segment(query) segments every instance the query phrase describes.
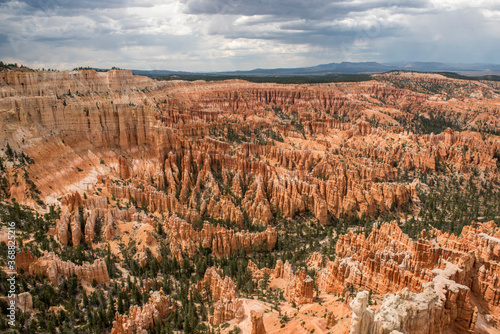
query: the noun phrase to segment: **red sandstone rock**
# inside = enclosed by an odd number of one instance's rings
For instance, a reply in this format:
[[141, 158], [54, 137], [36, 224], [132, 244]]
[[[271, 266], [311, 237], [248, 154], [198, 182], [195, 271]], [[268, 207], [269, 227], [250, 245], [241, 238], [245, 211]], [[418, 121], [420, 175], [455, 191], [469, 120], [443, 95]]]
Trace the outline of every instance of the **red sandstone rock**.
[[95, 211], [91, 211], [87, 218], [85, 226], [84, 235], [85, 233], [85, 242], [90, 243], [94, 241], [95, 237], [95, 227], [97, 219], [97, 212]]
[[57, 236], [62, 245], [68, 245], [69, 239], [69, 224], [70, 214], [66, 211], [61, 214], [61, 218], [57, 221], [56, 226], [56, 230]]
[[406, 287], [413, 291], [419, 292], [422, 288], [422, 283], [431, 281], [434, 276], [430, 270], [436, 267], [440, 256], [444, 255], [441, 250], [433, 248], [430, 242], [423, 240], [414, 242], [403, 233], [394, 221], [393, 223], [385, 224], [379, 229], [374, 228], [369, 237], [365, 239], [364, 235], [351, 233], [344, 235], [340, 235], [337, 244], [336, 259], [327, 263], [326, 268], [318, 272], [318, 286], [320, 290], [332, 293], [343, 293], [345, 286], [351, 284], [355, 287], [381, 293], [394, 292]]
[[335, 326], [336, 325], [338, 321], [334, 313], [334, 312], [331, 311], [327, 313], [326, 317], [325, 324], [327, 328], [331, 328]]
[[129, 166], [127, 161], [123, 156], [119, 156], [118, 167], [119, 174], [122, 179], [126, 179], [130, 178], [131, 175]]
[[265, 334], [266, 332], [264, 325], [263, 318], [263, 314], [257, 312], [253, 310], [251, 310], [250, 314], [252, 326], [252, 330], [251, 334]]
[[313, 299], [313, 280], [307, 273], [305, 268], [300, 269], [297, 274], [293, 273], [291, 266], [287, 261], [284, 266], [284, 270], [283, 277], [288, 282], [285, 289], [285, 297], [289, 303], [294, 302], [297, 304], [301, 304], [312, 303]]
[[70, 225], [71, 231], [71, 235], [73, 247], [77, 247], [80, 244], [82, 235], [81, 227], [80, 222], [80, 215], [79, 210], [75, 210], [74, 214], [72, 215]]
[[[369, 238], [351, 233], [340, 236], [337, 244], [336, 259], [327, 263], [325, 268], [318, 272], [317, 281], [320, 290], [332, 293], [343, 293], [347, 285], [380, 293], [394, 292], [406, 289], [404, 300], [417, 300], [415, 305], [411, 301], [408, 307], [422, 308], [419, 303], [428, 304], [426, 314], [419, 318], [400, 315], [405, 327], [390, 327], [400, 331], [432, 333], [449, 327], [458, 328], [462, 331], [473, 331], [478, 312], [471, 303], [471, 296], [484, 301], [483, 307], [494, 313], [498, 306], [495, 278], [498, 274], [493, 270], [500, 255], [500, 240], [491, 235], [498, 235], [499, 228], [492, 222], [464, 227], [462, 234], [458, 237], [447, 235], [436, 230], [430, 231], [435, 240], [412, 240], [402, 233], [395, 222], [383, 224], [379, 229], [374, 228]], [[398, 312], [400, 302], [390, 301], [387, 308], [382, 308], [376, 311], [373, 333], [382, 333], [384, 312]], [[412, 295], [409, 291], [420, 292], [420, 295]], [[422, 292], [426, 286], [431, 287], [429, 291]], [[485, 268], [492, 268], [491, 272]], [[431, 316], [431, 322], [427, 321]]]

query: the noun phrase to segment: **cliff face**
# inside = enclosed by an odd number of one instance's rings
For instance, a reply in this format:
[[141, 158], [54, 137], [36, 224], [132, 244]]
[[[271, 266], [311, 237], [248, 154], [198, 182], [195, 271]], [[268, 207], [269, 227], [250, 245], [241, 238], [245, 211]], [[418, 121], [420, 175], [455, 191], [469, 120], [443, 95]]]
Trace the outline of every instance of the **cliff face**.
[[477, 316], [477, 307], [475, 310], [470, 306], [469, 295], [468, 291], [453, 282], [451, 286], [446, 286], [444, 291], [433, 283], [424, 284], [423, 292], [416, 294], [405, 288], [396, 294], [388, 294], [380, 307], [374, 310], [367, 306], [368, 298], [368, 291], [361, 291], [350, 305], [353, 310], [353, 316], [350, 334], [372, 333], [377, 334], [397, 332], [416, 333], [433, 333], [440, 332], [445, 328], [453, 327], [457, 333], [473, 333]]
[[328, 262], [325, 269], [321, 270], [318, 275], [318, 286], [322, 290], [334, 293], [342, 293], [347, 285], [351, 284], [356, 287], [380, 293], [394, 292], [406, 287], [413, 291], [420, 291], [423, 283], [430, 281], [434, 276], [431, 271], [435, 268], [443, 255], [442, 250], [434, 248], [429, 241], [421, 240], [414, 242], [402, 232], [395, 222], [382, 225], [380, 229], [374, 228], [369, 237], [365, 239], [364, 235], [351, 233], [339, 236], [336, 248], [337, 259]]
[[[16, 143], [36, 162], [28, 167], [38, 177], [35, 182], [43, 197], [52, 200], [72, 189], [86, 190], [97, 183], [97, 175], [110, 175], [124, 179], [141, 179], [140, 189], [116, 187], [109, 190], [117, 197], [144, 200], [153, 211], [166, 211], [196, 217], [194, 210], [218, 219], [228, 219], [242, 226], [245, 215], [257, 223], [267, 223], [271, 220], [273, 207], [288, 217], [309, 210], [323, 223], [327, 222], [329, 213], [336, 215], [352, 210], [371, 213], [388, 210], [392, 205], [399, 205], [412, 199], [415, 190], [403, 184], [386, 184], [395, 178], [397, 171], [384, 163], [356, 159], [345, 165], [344, 152], [331, 156], [308, 148], [318, 134], [342, 138], [361, 138], [381, 135], [366, 122], [355, 125], [338, 121], [323, 112], [316, 114], [309, 112], [310, 107], [337, 114], [353, 108], [353, 102], [340, 95], [354, 88], [337, 86], [332, 87], [259, 85], [244, 82], [222, 83], [166, 83], [135, 76], [126, 71], [99, 73], [91, 71], [41, 72], [3, 73], [0, 91], [3, 95], [1, 108], [3, 121], [7, 125], [4, 135], [14, 137], [15, 129], [26, 128], [22, 142]], [[254, 110], [259, 119], [252, 123], [236, 122], [229, 126], [219, 118], [229, 114], [236, 110], [235, 118], [246, 118], [248, 110]], [[246, 135], [236, 140], [241, 149], [234, 149], [231, 134], [239, 132]], [[363, 86], [358, 93], [372, 92], [372, 88]], [[230, 196], [222, 185], [227, 183], [233, 191]], [[276, 111], [271, 118], [269, 112], [271, 105]], [[298, 139], [302, 148], [292, 147]], [[322, 142], [328, 147], [334, 143]]]
[[154, 81], [144, 77], [132, 75], [132, 71], [122, 70], [113, 70], [106, 72], [97, 72], [93, 70], [84, 70], [82, 71], [44, 72], [16, 72], [16, 71], [0, 73], [0, 79], [3, 85], [2, 98], [8, 97], [25, 96], [37, 96], [41, 97], [57, 95], [58, 96], [67, 95], [71, 96], [72, 94], [79, 95], [119, 93], [129, 93], [143, 89], [149, 90], [159, 88], [166, 83]]
[[[500, 305], [498, 284], [496, 283], [499, 273], [497, 263], [499, 259], [500, 249], [500, 230], [493, 221], [486, 223], [477, 223], [473, 222], [470, 226], [465, 226], [460, 236], [444, 234], [437, 230], [434, 230], [430, 233], [435, 236], [437, 242], [441, 247], [451, 249], [456, 252], [469, 254], [474, 259], [471, 261], [467, 261], [468, 270], [463, 273], [457, 280], [471, 289], [473, 295], [481, 301], [481, 306], [492, 314], [496, 314]], [[457, 261], [459, 265], [465, 261], [461, 259]]]
[[253, 310], [250, 313], [252, 328], [251, 334], [266, 334], [266, 332], [263, 321], [263, 315]]

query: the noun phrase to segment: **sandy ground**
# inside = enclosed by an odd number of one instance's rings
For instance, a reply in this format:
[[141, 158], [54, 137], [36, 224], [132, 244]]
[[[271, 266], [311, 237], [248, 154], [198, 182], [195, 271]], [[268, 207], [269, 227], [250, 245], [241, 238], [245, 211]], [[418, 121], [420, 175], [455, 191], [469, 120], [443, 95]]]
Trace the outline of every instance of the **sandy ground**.
[[478, 314], [478, 316], [475, 327], [474, 331], [475, 333], [488, 334], [500, 334], [500, 330], [496, 329], [497, 328], [492, 327], [492, 325], [487, 322], [485, 318], [482, 314]]

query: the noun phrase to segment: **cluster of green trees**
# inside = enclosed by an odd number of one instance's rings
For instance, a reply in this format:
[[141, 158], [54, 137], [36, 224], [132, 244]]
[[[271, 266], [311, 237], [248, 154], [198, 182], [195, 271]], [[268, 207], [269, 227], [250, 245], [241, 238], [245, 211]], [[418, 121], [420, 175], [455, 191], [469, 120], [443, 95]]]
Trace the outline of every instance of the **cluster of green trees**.
[[240, 129], [236, 130], [229, 122], [221, 126], [217, 124], [215, 124], [209, 127], [209, 134], [217, 138], [225, 138], [229, 142], [234, 142], [240, 144], [243, 142], [250, 142], [250, 137], [249, 139], [250, 133], [248, 128], [244, 128], [241, 132]]
[[[464, 124], [459, 118], [447, 116], [436, 111], [430, 113], [428, 117], [421, 115], [412, 115], [394, 116], [394, 119], [399, 122], [402, 127], [407, 131], [411, 131], [416, 134], [430, 134], [432, 133], [437, 134], [441, 133], [448, 128], [450, 128], [456, 131], [460, 131], [464, 130]], [[409, 107], [407, 111], [411, 112]]]
[[371, 75], [359, 74], [340, 74], [318, 75], [288, 76], [252, 76], [230, 75], [213, 75], [209, 74], [205, 75], [201, 74], [185, 74], [165, 75], [145, 74], [157, 80], [179, 80], [194, 81], [198, 80], [213, 81], [219, 81], [239, 79], [251, 82], [260, 83], [298, 84], [324, 83], [337, 82], [359, 82], [368, 81], [373, 79]]
[[2, 61], [0, 61], [0, 70], [14, 70], [21, 69], [33, 71], [33, 70], [21, 64], [21, 65], [16, 64], [18, 63], [5, 63]]
[[453, 233], [457, 235], [461, 233], [463, 226], [468, 225], [473, 221], [488, 221], [492, 220], [499, 224], [500, 222], [500, 215], [498, 209], [500, 206], [500, 193], [499, 189], [500, 183], [496, 177], [490, 180], [482, 180], [473, 175], [458, 177], [452, 174], [444, 176], [433, 176], [425, 179], [430, 188], [430, 192], [420, 192], [419, 195], [422, 205], [419, 214], [419, 219], [422, 223], [423, 227], [416, 221], [410, 224], [416, 232], [429, 225], [437, 228], [445, 232]]
[[[217, 139], [224, 139], [229, 142], [232, 143], [240, 144], [244, 142], [253, 142], [260, 145], [267, 145], [268, 142], [274, 140], [280, 142], [284, 142], [284, 139], [279, 131], [275, 130], [272, 128], [255, 127], [252, 129], [248, 126], [244, 126], [240, 127], [227, 123], [223, 125], [214, 124], [209, 127], [209, 134]], [[253, 135], [255, 140], [250, 139]]]

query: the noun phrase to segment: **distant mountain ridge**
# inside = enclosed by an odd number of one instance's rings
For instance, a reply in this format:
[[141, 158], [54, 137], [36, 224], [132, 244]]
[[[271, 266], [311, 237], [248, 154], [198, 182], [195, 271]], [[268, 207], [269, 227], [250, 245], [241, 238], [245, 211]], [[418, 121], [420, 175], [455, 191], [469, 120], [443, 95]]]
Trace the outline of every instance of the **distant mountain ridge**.
[[484, 64], [482, 63], [470, 64], [430, 62], [382, 63], [374, 62], [342, 62], [340, 63], [330, 63], [309, 67], [264, 69], [258, 68], [253, 70], [241, 71], [203, 72], [169, 71], [171, 70], [132, 70], [134, 74], [153, 76], [186, 75], [211, 75], [234, 76], [318, 76], [336, 74], [368, 74], [381, 73], [396, 70], [400, 70], [424, 72], [454, 72], [466, 75], [500, 75], [500, 64]]

